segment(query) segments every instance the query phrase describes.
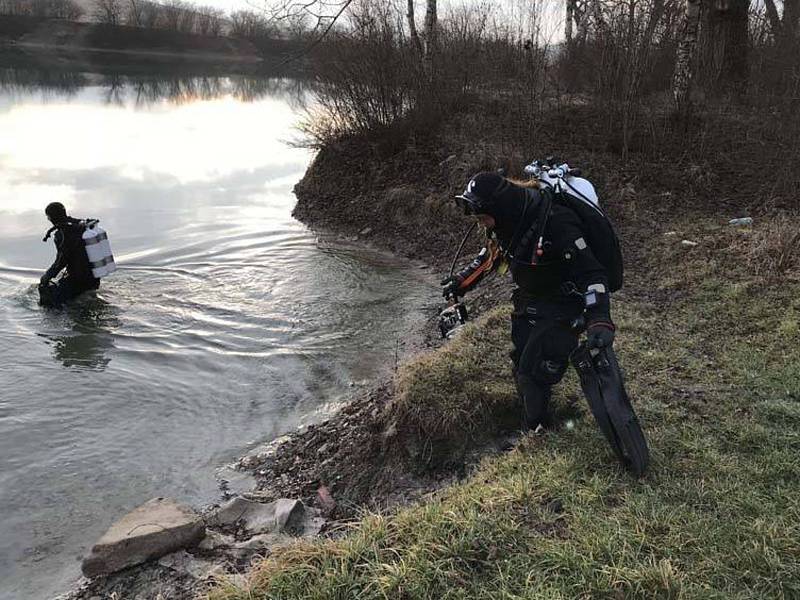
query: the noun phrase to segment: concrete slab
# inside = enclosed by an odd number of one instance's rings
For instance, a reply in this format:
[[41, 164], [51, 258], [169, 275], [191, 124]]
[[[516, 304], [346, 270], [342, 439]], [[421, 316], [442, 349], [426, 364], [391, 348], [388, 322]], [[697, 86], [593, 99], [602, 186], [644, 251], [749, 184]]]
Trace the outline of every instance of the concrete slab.
[[164, 556], [199, 543], [205, 535], [205, 526], [201, 518], [191, 508], [171, 499], [155, 498], [134, 510], [115, 523], [93, 547], [90, 556], [83, 561], [82, 569], [85, 576], [91, 578], [110, 574], [141, 563]]
[[304, 528], [305, 509], [302, 503], [296, 500], [281, 499], [268, 503], [255, 502], [238, 496], [222, 506], [210, 519], [210, 525], [225, 527], [230, 526], [241, 527], [249, 534], [274, 533], [302, 533]]

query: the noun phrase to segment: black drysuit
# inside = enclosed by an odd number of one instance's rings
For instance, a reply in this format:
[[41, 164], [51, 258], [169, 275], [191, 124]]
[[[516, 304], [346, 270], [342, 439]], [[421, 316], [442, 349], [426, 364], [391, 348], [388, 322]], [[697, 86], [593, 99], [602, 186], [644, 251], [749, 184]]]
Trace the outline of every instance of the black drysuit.
[[[611, 326], [608, 277], [605, 267], [597, 260], [588, 244], [581, 220], [575, 212], [563, 205], [554, 203], [544, 231], [543, 254], [532, 264], [539, 237], [538, 224], [543, 203], [542, 192], [510, 184], [496, 196], [490, 213], [495, 219], [495, 228], [488, 233], [489, 244], [470, 265], [458, 273], [460, 294], [467, 291], [506, 260], [517, 288], [513, 291], [512, 338], [514, 348], [512, 354], [514, 375], [523, 406], [526, 425], [533, 428], [546, 421], [551, 386], [559, 382], [568, 368], [569, 356], [578, 344], [578, 335], [571, 328], [572, 322], [584, 313], [588, 324], [603, 322]], [[607, 293], [596, 294], [597, 303], [587, 309], [584, 296], [588, 291], [602, 289]]]
[[[77, 222], [72, 221], [60, 225], [54, 236], [57, 253], [55, 261], [45, 274], [43, 278], [44, 283], [40, 287], [40, 304], [47, 306], [59, 306], [87, 291], [99, 289], [100, 280], [93, 276], [86, 250], [82, 237], [83, 231], [83, 226]], [[66, 274], [55, 284], [50, 283], [61, 271], [66, 269]]]

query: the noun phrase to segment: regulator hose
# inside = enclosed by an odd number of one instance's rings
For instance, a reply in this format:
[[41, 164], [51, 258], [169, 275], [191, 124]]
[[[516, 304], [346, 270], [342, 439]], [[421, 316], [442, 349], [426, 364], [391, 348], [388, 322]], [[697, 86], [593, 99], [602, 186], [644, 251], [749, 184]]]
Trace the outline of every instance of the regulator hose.
[[472, 224], [464, 236], [453, 259], [448, 277], [452, 277], [458, 260], [469, 237], [478, 225], [477, 221]]

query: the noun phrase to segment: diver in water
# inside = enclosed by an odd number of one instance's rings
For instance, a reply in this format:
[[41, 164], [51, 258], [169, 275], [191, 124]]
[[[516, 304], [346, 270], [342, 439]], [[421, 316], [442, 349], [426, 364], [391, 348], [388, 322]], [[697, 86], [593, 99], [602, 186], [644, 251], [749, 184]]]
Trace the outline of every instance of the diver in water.
[[562, 379], [568, 367], [570, 355], [578, 344], [578, 334], [571, 324], [583, 316], [586, 321], [589, 348], [600, 348], [613, 345], [615, 328], [610, 315], [610, 298], [609, 271], [597, 258], [597, 248], [591, 247], [584, 220], [566, 204], [547, 202], [545, 191], [537, 181], [519, 182], [507, 179], [496, 173], [484, 172], [475, 176], [457, 202], [467, 215], [474, 216], [487, 231], [487, 244], [476, 258], [464, 269], [443, 281], [443, 296], [456, 299], [473, 288], [490, 272], [510, 269], [514, 282], [511, 336], [513, 344], [513, 373], [524, 411], [524, 425], [533, 430], [550, 425], [549, 408], [552, 386]]
[[[45, 213], [53, 226], [48, 232], [44, 240], [46, 242], [53, 233], [57, 252], [56, 260], [41, 278], [39, 288], [41, 305], [56, 307], [62, 305], [87, 291], [99, 289], [100, 280], [94, 276], [83, 237], [86, 226], [84, 222], [69, 217], [63, 204], [55, 202], [46, 206]], [[64, 270], [66, 274], [55, 283], [51, 282]]]

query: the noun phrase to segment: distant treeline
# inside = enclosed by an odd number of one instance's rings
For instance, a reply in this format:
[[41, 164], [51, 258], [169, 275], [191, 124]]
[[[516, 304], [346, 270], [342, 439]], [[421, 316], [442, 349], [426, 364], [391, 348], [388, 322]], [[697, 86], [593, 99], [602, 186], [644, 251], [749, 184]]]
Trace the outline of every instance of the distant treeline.
[[227, 36], [259, 42], [272, 38], [302, 37], [306, 30], [302, 18], [284, 19], [280, 27], [256, 11], [239, 10], [228, 15], [224, 10], [210, 6], [198, 6], [182, 0], [92, 0], [87, 12], [73, 0], [0, 0], [0, 14], [4, 15], [73, 20], [86, 19], [102, 25], [123, 26], [205, 36]]
[[217, 36], [228, 33], [228, 21], [223, 10], [208, 6], [196, 6], [182, 0], [168, 0], [164, 2], [156, 2], [149, 0], [93, 0], [90, 16], [96, 22], [107, 25], [125, 25], [133, 27], [149, 29], [160, 29], [173, 32]]
[[76, 3], [72, 0], [0, 0], [0, 14], [4, 15], [62, 19], [71, 20], [76, 20], [82, 17], [84, 13], [83, 9]]

